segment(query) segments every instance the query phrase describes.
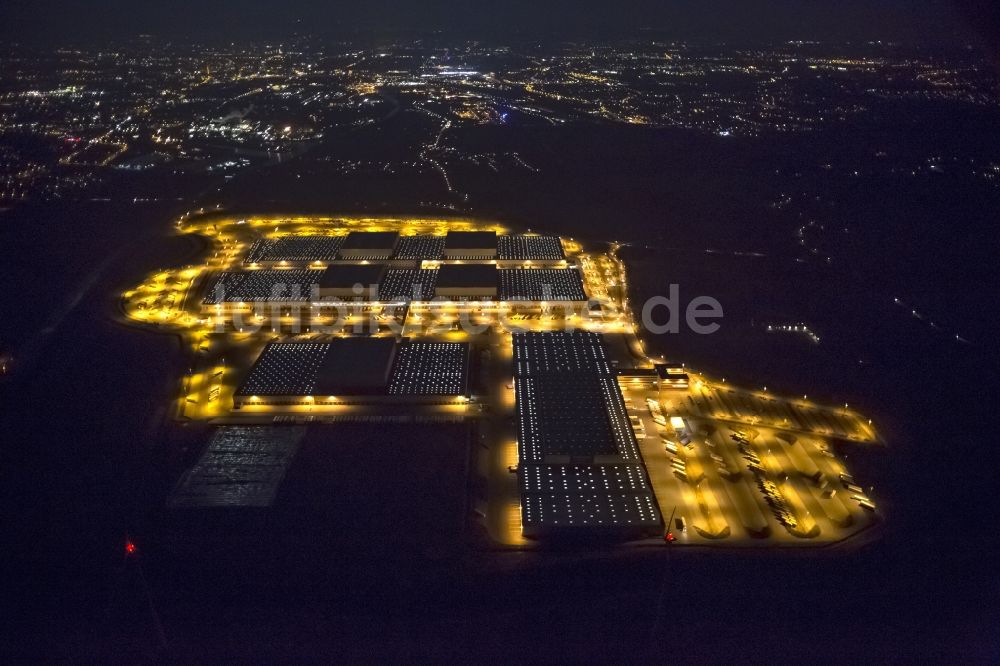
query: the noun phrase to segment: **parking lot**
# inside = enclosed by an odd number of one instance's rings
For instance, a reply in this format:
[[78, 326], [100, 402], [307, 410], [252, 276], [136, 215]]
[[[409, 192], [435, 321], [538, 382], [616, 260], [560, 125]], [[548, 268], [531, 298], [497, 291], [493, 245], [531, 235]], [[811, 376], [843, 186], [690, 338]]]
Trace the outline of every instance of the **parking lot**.
[[[873, 498], [848, 472], [844, 462], [836, 456], [824, 430], [839, 428], [843, 433], [852, 422], [849, 417], [834, 418], [816, 408], [793, 407], [781, 400], [756, 398], [744, 391], [722, 392], [696, 389], [661, 392], [653, 387], [630, 384], [623, 386], [630, 418], [635, 428], [640, 448], [662, 515], [676, 517], [668, 527], [679, 545], [751, 545], [755, 544], [824, 545], [846, 539], [879, 521]], [[762, 424], [799, 413], [822, 414], [815, 430], [781, 429]], [[731, 405], [733, 411], [722, 413], [726, 418], [710, 418], [705, 405]], [[670, 417], [684, 420], [684, 431], [675, 429]]]

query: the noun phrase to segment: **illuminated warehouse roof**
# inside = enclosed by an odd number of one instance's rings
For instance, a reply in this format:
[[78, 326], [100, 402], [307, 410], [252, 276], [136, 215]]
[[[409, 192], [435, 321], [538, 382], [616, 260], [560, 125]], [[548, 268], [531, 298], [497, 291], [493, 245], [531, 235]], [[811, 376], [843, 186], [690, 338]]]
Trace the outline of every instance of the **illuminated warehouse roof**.
[[502, 260], [515, 261], [552, 261], [565, 259], [560, 239], [556, 236], [514, 235], [497, 235], [493, 232], [449, 232], [448, 236], [424, 235], [400, 236], [395, 232], [352, 232], [347, 235], [332, 236], [322, 235], [289, 236], [259, 239], [254, 242], [244, 259], [244, 264], [291, 262], [328, 262], [337, 259], [380, 259], [439, 260], [447, 255], [453, 258], [486, 258], [495, 256]]
[[502, 235], [497, 237], [498, 258], [502, 260], [559, 260], [565, 258], [559, 236], [506, 235]]
[[650, 488], [642, 465], [636, 464], [548, 464], [524, 465], [519, 468], [521, 493], [577, 493], [600, 492], [649, 492]]
[[408, 299], [413, 300], [429, 300], [434, 297], [438, 271], [434, 269], [389, 269], [379, 285], [378, 294], [380, 300]]
[[324, 270], [256, 270], [221, 273], [207, 293], [203, 303], [208, 304], [243, 302], [274, 302], [309, 301], [314, 284], [318, 285]]
[[522, 526], [528, 532], [540, 528], [583, 527], [603, 527], [619, 529], [629, 527], [640, 528], [655, 528], [661, 524], [660, 515], [653, 497], [649, 494], [597, 493], [593, 494], [522, 494]]
[[279, 395], [312, 395], [319, 372], [328, 351], [328, 345], [320, 343], [278, 343], [272, 342], [267, 345], [254, 364], [247, 379], [238, 389], [237, 394], [266, 396]]
[[275, 239], [260, 239], [254, 242], [244, 260], [246, 264], [287, 261], [297, 262], [308, 261], [329, 261], [335, 258], [346, 237], [342, 236], [288, 236]]
[[617, 456], [624, 461], [635, 461], [639, 459], [637, 446], [616, 379], [585, 372], [549, 373], [515, 378], [516, 407], [519, 419], [518, 439], [520, 460], [527, 462], [543, 462], [550, 456], [565, 456], [573, 458], [592, 458], [596, 456]]
[[525, 332], [513, 335], [516, 409], [518, 420], [519, 474], [523, 533], [529, 537], [570, 528], [595, 528], [631, 531], [649, 531], [660, 526], [661, 518], [647, 479], [616, 376], [612, 372], [602, 337], [594, 332]]
[[389, 395], [458, 395], [466, 393], [468, 343], [412, 342], [401, 346], [398, 352], [389, 389]]
[[413, 342], [406, 340], [400, 343], [390, 337], [353, 337], [335, 339], [326, 343], [294, 343], [272, 342], [265, 347], [236, 393], [237, 397], [318, 396], [397, 395], [401, 396], [460, 395], [466, 390], [468, 369], [468, 347], [466, 343]]
[[443, 257], [445, 245], [445, 236], [417, 235], [419, 236], [405, 236], [400, 238], [395, 257], [399, 259], [439, 260]]
[[524, 269], [516, 268], [499, 270], [499, 295], [502, 300], [551, 301], [583, 301], [587, 300], [580, 274], [576, 269]]
[[543, 332], [520, 333], [513, 336], [513, 349], [515, 369], [515, 374], [522, 376], [553, 372], [573, 372], [580, 371], [603, 375], [611, 375], [611, 369], [602, 338], [599, 334], [586, 331], [553, 331]]

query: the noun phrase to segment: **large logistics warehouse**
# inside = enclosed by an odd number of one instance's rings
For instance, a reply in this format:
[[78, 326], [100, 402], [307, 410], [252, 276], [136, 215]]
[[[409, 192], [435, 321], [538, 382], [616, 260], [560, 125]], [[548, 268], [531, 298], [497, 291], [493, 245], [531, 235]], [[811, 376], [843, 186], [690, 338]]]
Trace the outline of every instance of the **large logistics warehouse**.
[[513, 335], [521, 504], [522, 533], [527, 537], [552, 534], [597, 535], [636, 535], [657, 533], [663, 523], [650, 487], [617, 380], [608, 359], [602, 337], [597, 333], [556, 331], [523, 333]]
[[272, 269], [221, 272], [207, 290], [201, 307], [205, 314], [225, 314], [233, 312], [250, 312], [262, 306], [265, 313], [272, 308], [305, 304], [334, 306], [339, 302], [349, 301], [354, 304], [386, 304], [400, 302], [497, 301], [524, 304], [586, 303], [587, 297], [580, 272], [574, 268], [543, 269], [529, 268], [498, 268], [492, 264], [442, 264], [439, 268], [417, 269], [392, 268], [382, 263], [332, 264], [323, 269]]
[[451, 232], [446, 236], [423, 235], [411, 236], [400, 236], [394, 232], [359, 232], [338, 236], [286, 236], [256, 240], [244, 258], [243, 264], [249, 268], [322, 267], [331, 264], [362, 261], [384, 261], [394, 266], [419, 268], [422, 262], [448, 262], [453, 261], [494, 263], [500, 267], [565, 267], [567, 263], [560, 237], [525, 234], [498, 235], [494, 232]]

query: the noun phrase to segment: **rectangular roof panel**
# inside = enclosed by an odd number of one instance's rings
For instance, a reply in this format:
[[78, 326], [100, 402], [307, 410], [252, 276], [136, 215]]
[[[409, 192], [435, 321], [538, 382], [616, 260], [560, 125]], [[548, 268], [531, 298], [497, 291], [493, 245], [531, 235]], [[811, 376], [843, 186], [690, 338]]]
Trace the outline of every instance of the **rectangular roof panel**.
[[567, 493], [539, 494], [527, 493], [522, 496], [522, 524], [527, 528], [536, 527], [559, 528], [601, 527], [608, 528], [643, 528], [660, 526], [661, 518], [656, 503], [651, 494], [601, 493]]
[[291, 261], [330, 261], [334, 259], [346, 237], [342, 236], [287, 236], [273, 239], [259, 239], [255, 241], [244, 259], [244, 263]]
[[439, 269], [437, 279], [437, 288], [497, 288], [497, 270], [494, 264], [444, 264]]
[[561, 269], [543, 269], [516, 268], [499, 270], [499, 295], [502, 300], [515, 301], [586, 301], [587, 297], [579, 271], [573, 268]]
[[556, 236], [526, 235], [502, 235], [497, 237], [498, 258], [502, 260], [560, 260], [565, 258], [560, 238]]
[[292, 270], [255, 270], [228, 272], [221, 273], [206, 293], [203, 303], [211, 305], [223, 303], [248, 302], [304, 302], [310, 299], [313, 287], [319, 283], [324, 271], [291, 269]]
[[328, 343], [328, 351], [319, 370], [314, 395], [323, 396], [380, 394], [386, 391], [397, 344], [395, 338], [385, 337], [355, 337], [351, 338], [336, 338]]
[[522, 493], [555, 493], [618, 492], [629, 493], [650, 491], [644, 468], [639, 464], [526, 464], [518, 466], [519, 478]]
[[395, 361], [388, 393], [392, 395], [461, 395], [466, 393], [468, 380], [468, 343], [438, 342], [409, 342], [400, 346]]
[[449, 231], [446, 236], [445, 249], [452, 250], [497, 249], [497, 235], [495, 231]]

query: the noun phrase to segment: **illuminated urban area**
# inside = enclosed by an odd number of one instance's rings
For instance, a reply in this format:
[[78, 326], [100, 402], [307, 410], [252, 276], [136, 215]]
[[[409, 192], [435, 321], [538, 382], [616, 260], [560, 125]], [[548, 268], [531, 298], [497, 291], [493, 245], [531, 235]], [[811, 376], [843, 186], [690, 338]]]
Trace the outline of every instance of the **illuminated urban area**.
[[[302, 40], [296, 43], [243, 45], [235, 48], [164, 45], [149, 37], [114, 49], [88, 50], [67, 47], [43, 54], [8, 46], [0, 96], [0, 128], [21, 140], [0, 146], [0, 204], [34, 198], [107, 197], [105, 166], [118, 170], [167, 172], [175, 180], [198, 173], [228, 177], [255, 164], [297, 156], [344, 128], [362, 129], [411, 106], [440, 128], [436, 136], [412, 156], [381, 159], [377, 155], [321, 156], [323, 168], [344, 174], [383, 172], [414, 178], [443, 178], [449, 197], [432, 203], [461, 206], [464, 194], [450, 176], [455, 169], [535, 170], [517, 151], [478, 151], [441, 140], [466, 126], [539, 123], [545, 126], [593, 122], [679, 128], [726, 137], [812, 132], [850, 120], [880, 117], [891, 103], [954, 103], [986, 109], [998, 104], [992, 69], [972, 54], [950, 61], [892, 44], [846, 45], [790, 42], [767, 48], [714, 48], [678, 42], [568, 45], [556, 48], [469, 44], [436, 48], [403, 42], [374, 50]], [[826, 169], [847, 169], [856, 177], [964, 170], [1000, 186], [1000, 162], [958, 151], [900, 155], [884, 154], [866, 166], [827, 164]]]

